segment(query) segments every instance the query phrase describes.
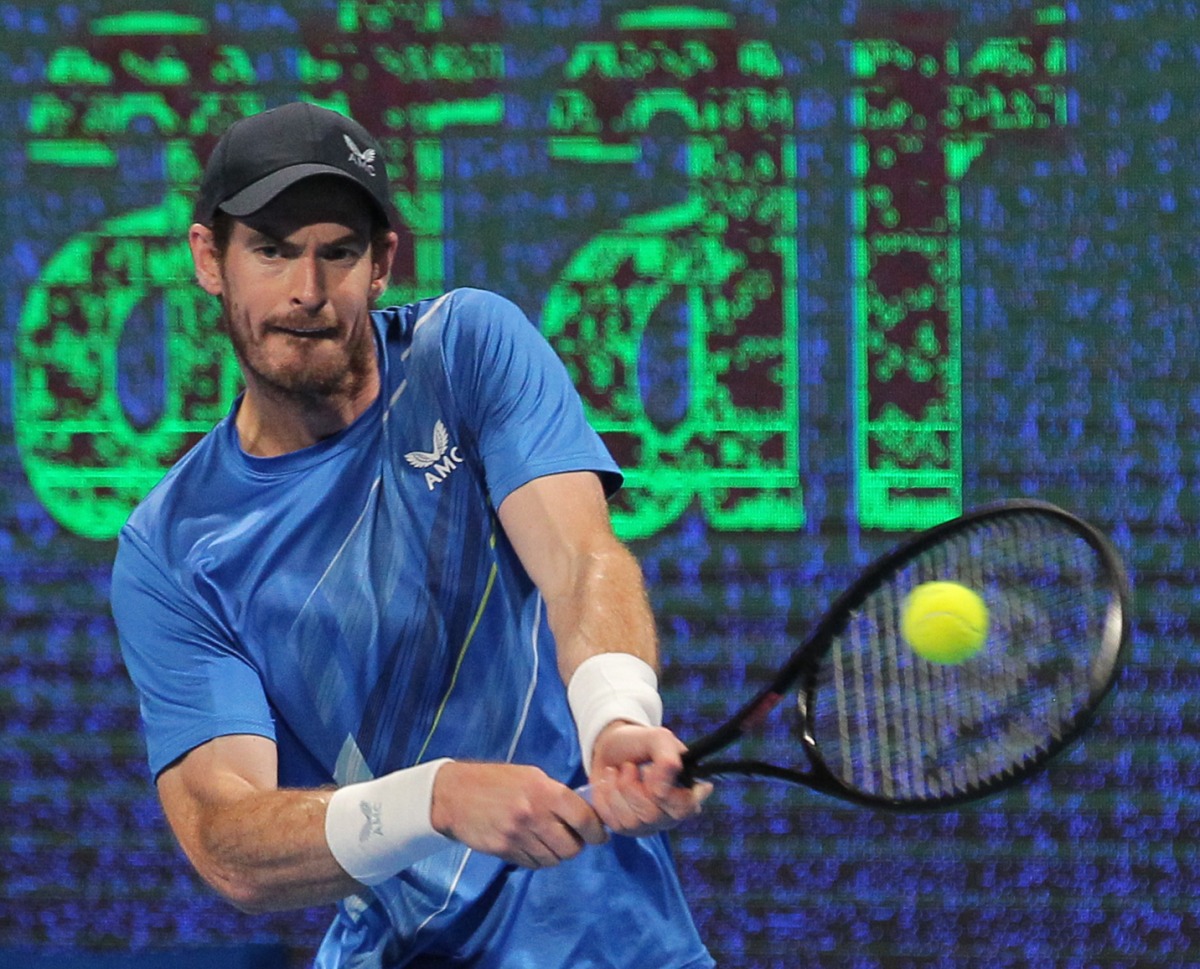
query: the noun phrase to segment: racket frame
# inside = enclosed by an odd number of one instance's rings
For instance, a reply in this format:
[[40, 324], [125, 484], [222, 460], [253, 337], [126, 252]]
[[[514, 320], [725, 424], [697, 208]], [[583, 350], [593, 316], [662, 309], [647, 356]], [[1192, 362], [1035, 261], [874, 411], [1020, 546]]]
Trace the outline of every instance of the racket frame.
[[[845, 591], [839, 595], [768, 684], [720, 726], [688, 746], [680, 781], [687, 783], [700, 778], [736, 775], [762, 777], [800, 784], [856, 803], [899, 811], [923, 811], [975, 801], [1022, 782], [1077, 740], [1118, 678], [1129, 644], [1129, 586], [1121, 559], [1108, 539], [1088, 522], [1053, 504], [1035, 499], [1012, 499], [978, 507], [958, 517], [923, 530], [872, 561]], [[1104, 623], [1104, 638], [1095, 659], [1090, 696], [1068, 730], [1018, 767], [969, 790], [924, 799], [896, 800], [854, 789], [839, 781], [821, 758], [811, 725], [811, 702], [820, 662], [849, 622], [855, 609], [910, 561], [951, 535], [984, 521], [1033, 513], [1048, 516], [1059, 521], [1095, 549], [1110, 581], [1110, 599]], [[759, 760], [710, 760], [711, 755], [729, 747], [747, 734], [755, 731], [799, 684], [799, 737], [808, 762], [805, 768], [786, 767]]]

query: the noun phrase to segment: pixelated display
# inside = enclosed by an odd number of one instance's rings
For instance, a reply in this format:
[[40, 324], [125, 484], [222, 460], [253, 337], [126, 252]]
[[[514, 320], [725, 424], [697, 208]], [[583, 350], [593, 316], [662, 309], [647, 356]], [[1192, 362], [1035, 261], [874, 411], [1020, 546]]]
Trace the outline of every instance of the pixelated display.
[[685, 739], [717, 724], [868, 560], [909, 531], [996, 498], [1031, 495], [1065, 505], [1111, 533], [1129, 563], [1137, 615], [1132, 663], [1095, 730], [1049, 773], [993, 801], [931, 816], [881, 814], [768, 784], [722, 784], [703, 817], [676, 833], [677, 859], [702, 933], [722, 967], [1180, 966], [1197, 960], [1200, 800], [1196, 578], [1200, 504], [1200, 85], [1200, 8], [1186, 0], [695, 0], [173, 0], [133, 6], [113, 0], [0, 0], [0, 204], [3, 208], [0, 398], [0, 852], [0, 946], [118, 950], [278, 941], [304, 966], [330, 918], [326, 909], [249, 918], [204, 889], [172, 843], [145, 768], [136, 701], [121, 665], [106, 597], [115, 534], [134, 504], [227, 409], [239, 386], [236, 365], [217, 328], [217, 306], [192, 283], [186, 234], [201, 164], [232, 119], [300, 97], [348, 112], [380, 136], [405, 229], [389, 300], [405, 301], [467, 284], [497, 290], [525, 308], [562, 356], [627, 478], [613, 521], [643, 561], [662, 635], [667, 720]]
[[1064, 8], [1037, 9], [1023, 36], [988, 37], [966, 57], [952, 38], [955, 19], [941, 12], [916, 16], [909, 12], [871, 24], [887, 38], [854, 40], [851, 52], [853, 74], [863, 82], [852, 90], [851, 115], [862, 134], [852, 145], [852, 171], [863, 183], [852, 192], [854, 307], [856, 470], [861, 524], [882, 527], [920, 527], [962, 512], [961, 357], [962, 353], [961, 180], [992, 139], [1010, 133], [1027, 135], [1068, 121], [1066, 86], [1060, 82], [1068, 67]]

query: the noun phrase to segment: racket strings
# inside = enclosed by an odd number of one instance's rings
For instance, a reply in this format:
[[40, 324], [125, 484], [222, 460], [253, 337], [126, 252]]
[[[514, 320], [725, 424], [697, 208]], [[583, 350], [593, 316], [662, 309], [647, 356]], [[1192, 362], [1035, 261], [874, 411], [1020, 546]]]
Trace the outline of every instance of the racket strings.
[[[1012, 774], [1062, 741], [1090, 707], [1096, 683], [1107, 678], [1094, 670], [1101, 657], [1112, 579], [1096, 549], [1066, 525], [1033, 513], [982, 521], [913, 558], [865, 600], [832, 645], [813, 693], [811, 729], [822, 759], [842, 784], [889, 801], [930, 801], [965, 794]], [[899, 632], [904, 598], [921, 583], [940, 580], [957, 582], [978, 592], [989, 608], [989, 627], [984, 647], [974, 656], [955, 666], [928, 662], [912, 651]]]

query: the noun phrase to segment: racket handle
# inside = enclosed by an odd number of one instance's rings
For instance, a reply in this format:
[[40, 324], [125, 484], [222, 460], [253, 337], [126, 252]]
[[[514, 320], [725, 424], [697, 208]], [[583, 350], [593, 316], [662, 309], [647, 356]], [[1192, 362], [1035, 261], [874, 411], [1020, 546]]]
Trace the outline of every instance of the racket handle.
[[[586, 801], [589, 805], [594, 807], [592, 784], [588, 783], [574, 789], [575, 792]], [[606, 824], [603, 825], [605, 831], [611, 834], [613, 830]]]
[[694, 772], [695, 768], [695, 758], [690, 756], [691, 750], [685, 751], [682, 757], [682, 767], [675, 779], [675, 784], [680, 787], [684, 787], [691, 788], [695, 786], [696, 776]]
[[[684, 767], [676, 779], [676, 784], [681, 787], [685, 787], [689, 788], [694, 787], [696, 780], [692, 775], [685, 757], [685, 762]], [[593, 786], [589, 783], [575, 788], [574, 791], [590, 805], [594, 806], [593, 793]]]

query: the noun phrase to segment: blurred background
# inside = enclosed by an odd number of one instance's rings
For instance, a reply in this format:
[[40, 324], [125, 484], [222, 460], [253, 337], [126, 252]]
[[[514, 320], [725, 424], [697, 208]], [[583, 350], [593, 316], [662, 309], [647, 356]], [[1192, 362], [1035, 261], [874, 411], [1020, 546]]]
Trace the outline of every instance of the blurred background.
[[390, 298], [402, 302], [465, 285], [494, 289], [522, 305], [568, 364], [596, 425], [629, 474], [613, 520], [644, 564], [662, 633], [668, 722], [686, 739], [716, 724], [867, 561], [912, 531], [1000, 497], [1035, 496], [1065, 505], [1109, 532], [1129, 562], [1137, 616], [1130, 666], [1091, 734], [1050, 770], [1021, 788], [963, 810], [921, 817], [887, 815], [767, 784], [721, 786], [703, 817], [676, 834], [677, 860], [703, 936], [722, 967], [1179, 966], [1195, 962], [1200, 821], [1196, 570], [1200, 481], [1200, 85], [1200, 6], [1190, 0], [969, 0], [701, 0], [678, 4], [608, 0], [214, 0], [162, 2], [0, 0], [0, 820], [0, 965], [307, 966], [330, 911], [243, 917], [198, 882], [167, 832], [145, 764], [136, 700], [122, 668], [107, 599], [115, 533], [134, 504], [230, 405], [238, 381], [209, 300], [192, 284], [186, 242], [191, 192], [216, 137], [236, 117], [301, 97], [349, 112], [383, 139], [405, 236]]

